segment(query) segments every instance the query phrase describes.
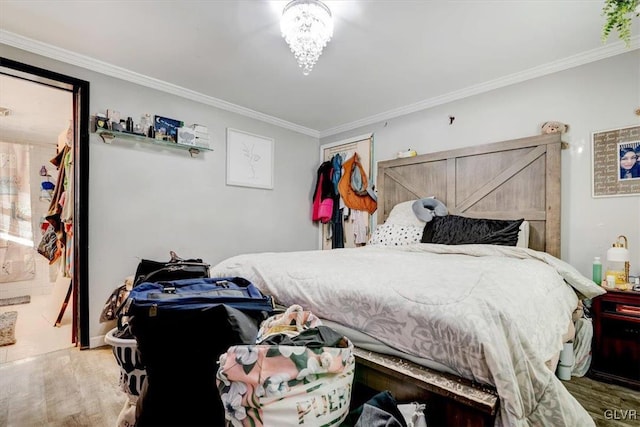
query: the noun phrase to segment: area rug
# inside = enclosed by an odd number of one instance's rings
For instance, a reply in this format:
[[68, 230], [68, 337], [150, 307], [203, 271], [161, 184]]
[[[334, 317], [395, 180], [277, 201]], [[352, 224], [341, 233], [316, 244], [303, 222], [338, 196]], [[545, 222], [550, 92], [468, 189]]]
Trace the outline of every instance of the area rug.
[[16, 342], [15, 335], [15, 328], [18, 312], [16, 311], [8, 311], [10, 312], [0, 313], [0, 346], [3, 346], [13, 344]]
[[21, 296], [9, 298], [4, 298], [0, 299], [0, 306], [16, 305], [30, 303], [30, 296], [28, 295], [24, 295], [26, 296]]

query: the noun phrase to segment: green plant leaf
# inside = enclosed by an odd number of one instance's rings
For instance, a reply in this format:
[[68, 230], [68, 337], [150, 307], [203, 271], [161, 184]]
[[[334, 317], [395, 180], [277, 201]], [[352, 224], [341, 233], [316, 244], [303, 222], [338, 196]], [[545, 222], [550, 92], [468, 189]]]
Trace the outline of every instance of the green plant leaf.
[[606, 41], [615, 27], [620, 39], [624, 41], [627, 47], [630, 47], [632, 18], [640, 16], [640, 11], [636, 11], [640, 2], [640, 0], [606, 0], [602, 13], [605, 17], [605, 23], [603, 26], [601, 38], [604, 43]]

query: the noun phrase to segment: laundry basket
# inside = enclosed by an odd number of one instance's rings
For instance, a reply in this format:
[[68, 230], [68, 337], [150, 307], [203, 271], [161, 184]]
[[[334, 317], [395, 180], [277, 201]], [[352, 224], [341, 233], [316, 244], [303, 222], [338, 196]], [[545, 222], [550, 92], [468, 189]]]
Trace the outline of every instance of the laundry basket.
[[143, 386], [146, 380], [146, 370], [141, 360], [140, 354], [137, 348], [137, 342], [135, 338], [120, 338], [115, 336], [119, 328], [114, 328], [108, 332], [105, 338], [105, 342], [112, 346], [114, 356], [120, 368], [120, 387], [127, 394], [127, 399], [116, 421], [116, 427], [135, 427], [137, 422], [136, 408], [138, 400], [142, 392]]
[[105, 342], [112, 346], [114, 356], [120, 368], [120, 386], [123, 391], [131, 396], [140, 396], [146, 377], [146, 371], [137, 348], [137, 343], [135, 338], [125, 339], [127, 338], [118, 338], [115, 335], [119, 328], [114, 328], [108, 332], [105, 338]]
[[339, 426], [348, 414], [355, 366], [352, 343], [347, 338], [325, 326], [314, 314], [298, 305], [293, 305], [284, 312], [266, 319], [261, 325], [255, 345], [232, 345], [220, 358], [216, 381], [225, 410], [226, 426], [245, 427], [308, 425], [329, 427]]

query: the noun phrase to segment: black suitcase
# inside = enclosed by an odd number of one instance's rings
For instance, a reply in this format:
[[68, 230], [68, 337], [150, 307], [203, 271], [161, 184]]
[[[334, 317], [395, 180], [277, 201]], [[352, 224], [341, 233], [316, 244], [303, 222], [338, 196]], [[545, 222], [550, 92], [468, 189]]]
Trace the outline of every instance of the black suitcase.
[[239, 344], [250, 344], [254, 342], [260, 322], [272, 314], [273, 304], [270, 296], [265, 296], [250, 282], [241, 277], [192, 279], [154, 283], [142, 283], [132, 290], [127, 303], [127, 313], [130, 317], [131, 331], [136, 339], [139, 351], [147, 372], [146, 388], [138, 402], [138, 413], [137, 426], [224, 426], [224, 412], [216, 385], [216, 375], [219, 356], [227, 351], [228, 347]]

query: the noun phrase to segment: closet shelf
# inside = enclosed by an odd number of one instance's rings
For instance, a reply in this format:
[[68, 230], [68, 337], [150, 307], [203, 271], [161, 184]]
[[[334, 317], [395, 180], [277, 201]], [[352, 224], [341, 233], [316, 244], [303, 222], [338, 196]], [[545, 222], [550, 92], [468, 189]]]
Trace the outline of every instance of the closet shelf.
[[208, 147], [191, 145], [180, 144], [169, 141], [158, 140], [139, 134], [109, 130], [99, 128], [94, 132], [101, 137], [104, 143], [110, 144], [112, 140], [116, 139], [136, 141], [143, 143], [177, 149], [188, 150], [192, 157], [198, 154], [202, 151], [213, 151], [213, 149]]

